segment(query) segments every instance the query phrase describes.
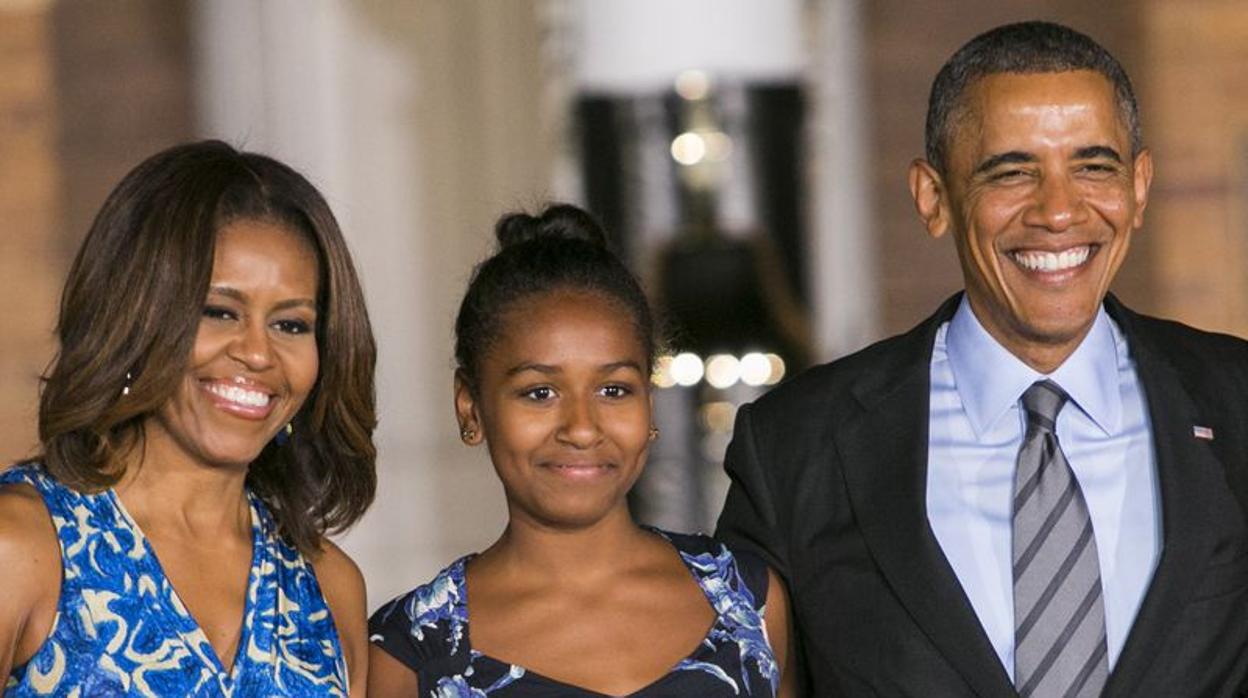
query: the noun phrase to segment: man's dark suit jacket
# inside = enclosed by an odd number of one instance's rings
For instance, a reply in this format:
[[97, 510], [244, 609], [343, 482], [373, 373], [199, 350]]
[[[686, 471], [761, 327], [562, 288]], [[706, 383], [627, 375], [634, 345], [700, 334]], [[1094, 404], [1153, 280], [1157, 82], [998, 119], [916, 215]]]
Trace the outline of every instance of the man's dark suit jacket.
[[[740, 410], [725, 465], [733, 481], [716, 531], [725, 541], [761, 551], [788, 584], [808, 692], [815, 696], [1016, 696], [1011, 683], [930, 528], [925, 509], [931, 351], [938, 326], [953, 317], [959, 295], [915, 329], [832, 363], [814, 368]], [[1163, 546], [1160, 562], [1103, 695], [1118, 697], [1241, 696], [1248, 688], [1248, 342], [1132, 313], [1110, 296], [1106, 308], [1127, 337], [1146, 398], [1159, 477]], [[1193, 426], [1211, 427], [1214, 439], [1196, 438]]]

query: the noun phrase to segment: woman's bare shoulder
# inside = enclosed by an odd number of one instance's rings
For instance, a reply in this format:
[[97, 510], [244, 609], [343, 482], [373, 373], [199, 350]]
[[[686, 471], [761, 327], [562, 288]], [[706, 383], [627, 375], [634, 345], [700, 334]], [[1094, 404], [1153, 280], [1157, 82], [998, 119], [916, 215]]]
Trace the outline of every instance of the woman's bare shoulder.
[[25, 484], [0, 484], [0, 568], [6, 569], [6, 577], [10, 580], [23, 581], [16, 578], [20, 570], [24, 579], [34, 579], [41, 572], [50, 572], [56, 576], [60, 574], [60, 554], [56, 531], [42, 498], [32, 486]]

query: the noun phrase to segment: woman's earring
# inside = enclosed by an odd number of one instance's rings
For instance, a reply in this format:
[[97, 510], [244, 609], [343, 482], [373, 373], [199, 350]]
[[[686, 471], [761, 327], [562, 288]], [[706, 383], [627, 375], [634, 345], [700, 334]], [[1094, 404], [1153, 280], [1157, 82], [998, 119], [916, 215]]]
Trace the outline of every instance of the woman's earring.
[[126, 371], [125, 377], [121, 393], [122, 397], [130, 395], [131, 387], [133, 380], [132, 371]]
[[470, 444], [477, 437], [477, 430], [466, 427], [460, 429], [460, 437], [466, 444]]
[[660, 434], [660, 430], [656, 425], [652, 425], [649, 430], [649, 440], [653, 442], [657, 440]]
[[280, 447], [285, 446], [293, 435], [293, 423], [288, 423], [278, 431], [274, 438], [276, 445]]

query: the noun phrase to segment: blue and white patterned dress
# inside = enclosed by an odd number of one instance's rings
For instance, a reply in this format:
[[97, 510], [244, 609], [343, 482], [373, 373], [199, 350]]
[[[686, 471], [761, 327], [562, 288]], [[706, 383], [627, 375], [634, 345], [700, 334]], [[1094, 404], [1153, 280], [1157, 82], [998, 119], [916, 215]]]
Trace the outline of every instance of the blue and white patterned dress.
[[[760, 558], [746, 554], [733, 555], [724, 545], [705, 536], [657, 532], [673, 544], [718, 615], [715, 622], [699, 646], [661, 678], [632, 694], [636, 698], [656, 698], [660, 696], [774, 696], [779, 682], [778, 666], [764, 631], [764, 618], [768, 581], [766, 566]], [[416, 672], [422, 695], [437, 698], [507, 698], [526, 696], [597, 696], [601, 694], [560, 682], [478, 652], [471, 647], [464, 569], [470, 555], [452, 563], [431, 581], [381, 607], [370, 619], [370, 641]]]
[[222, 666], [206, 636], [179, 599], [144, 536], [112, 490], [86, 495], [58, 483], [37, 465], [22, 464], [0, 474], [0, 484], [27, 483], [39, 491], [51, 515], [60, 543], [63, 574], [56, 616], [48, 638], [28, 664], [14, 668], [2, 694], [6, 698], [34, 696], [229, 696], [346, 696], [346, 668], [335, 626], [311, 566], [298, 552], [278, 538], [274, 521], [261, 501], [248, 492], [253, 526], [253, 554], [239, 651], [229, 673]]

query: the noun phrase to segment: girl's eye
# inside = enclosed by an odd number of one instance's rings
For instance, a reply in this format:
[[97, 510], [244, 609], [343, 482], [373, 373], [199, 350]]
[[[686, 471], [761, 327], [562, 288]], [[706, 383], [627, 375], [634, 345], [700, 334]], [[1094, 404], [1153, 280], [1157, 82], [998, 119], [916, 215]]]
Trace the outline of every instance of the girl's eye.
[[605, 397], [612, 399], [620, 399], [626, 397], [632, 393], [632, 390], [625, 385], [605, 385], [599, 392]]
[[544, 402], [553, 399], [555, 394], [552, 388], [545, 386], [540, 386], [531, 388], [522, 392], [522, 396], [534, 402]]
[[275, 328], [284, 333], [294, 335], [302, 335], [311, 332], [311, 327], [309, 323], [303, 320], [292, 319], [290, 320], [279, 320], [274, 323]]
[[237, 315], [232, 310], [218, 306], [205, 306], [202, 314], [204, 317], [216, 320], [228, 320], [237, 319]]

